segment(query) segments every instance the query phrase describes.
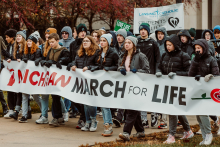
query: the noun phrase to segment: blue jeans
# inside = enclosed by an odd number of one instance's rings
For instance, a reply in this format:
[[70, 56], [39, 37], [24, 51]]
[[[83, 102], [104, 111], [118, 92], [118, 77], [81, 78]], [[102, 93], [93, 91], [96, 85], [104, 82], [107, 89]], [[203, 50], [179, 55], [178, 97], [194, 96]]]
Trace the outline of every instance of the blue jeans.
[[112, 119], [111, 111], [110, 108], [101, 108], [104, 122], [104, 124], [106, 123], [110, 124], [113, 124]]
[[92, 118], [93, 119], [96, 119], [97, 111], [97, 107], [90, 106], [86, 105], [84, 105], [84, 109], [86, 118], [86, 123], [91, 123]]
[[42, 114], [41, 115], [47, 118], [48, 118], [48, 107], [49, 99], [49, 95], [40, 95], [42, 96], [41, 103], [41, 112]]
[[67, 111], [70, 109], [71, 105], [71, 101], [68, 99], [64, 98], [64, 103]]
[[68, 112], [65, 105], [64, 100], [61, 98], [60, 100], [62, 113], [67, 113]]

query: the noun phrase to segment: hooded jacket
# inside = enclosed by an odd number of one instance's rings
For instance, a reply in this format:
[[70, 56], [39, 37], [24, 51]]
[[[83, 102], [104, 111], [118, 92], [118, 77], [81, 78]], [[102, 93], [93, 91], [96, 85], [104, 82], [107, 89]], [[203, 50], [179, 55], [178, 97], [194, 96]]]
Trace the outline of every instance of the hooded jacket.
[[[103, 68], [107, 68], [105, 69], [112, 71], [116, 71], [118, 66], [118, 62], [119, 56], [114, 48], [110, 47], [109, 48], [106, 53], [105, 55], [105, 63], [103, 63], [104, 59], [104, 58], [100, 57], [100, 56], [101, 50], [98, 50], [98, 55], [96, 59], [97, 62], [99, 60], [99, 62], [97, 63], [99, 67], [99, 70], [103, 70]], [[100, 60], [98, 59], [100, 58]]]
[[206, 29], [202, 32], [201, 39], [205, 39], [205, 33], [208, 32], [210, 33], [211, 37], [211, 39], [214, 39], [214, 34], [211, 30], [207, 29]]
[[112, 31], [110, 31], [111, 36], [112, 34], [113, 40], [113, 45], [112, 43], [111, 47], [115, 47], [118, 42], [117, 43], [117, 38], [116, 34]]
[[[188, 73], [190, 66], [191, 61], [189, 55], [181, 50], [179, 47], [179, 43], [180, 43], [178, 36], [174, 34], [170, 35], [172, 36], [167, 37], [167, 38], [165, 41], [164, 47], [166, 52], [162, 55], [159, 66], [158, 67], [162, 74], [167, 75], [171, 72], [173, 72], [180, 76], [188, 76]], [[175, 49], [174, 51], [170, 52], [168, 52], [166, 45], [166, 41], [169, 41], [174, 45]]]
[[[215, 56], [215, 49], [214, 45], [211, 41], [207, 41], [209, 46], [209, 49], [211, 56]], [[214, 39], [214, 34], [211, 30], [207, 29], [203, 31], [201, 37], [201, 39], [205, 39], [205, 33], [208, 32], [209, 32], [211, 36], [210, 40], [213, 39]]]
[[191, 77], [195, 77], [197, 75], [202, 75], [200, 76], [204, 77], [209, 74], [216, 75], [214, 76], [219, 75], [219, 68], [216, 59], [210, 55], [209, 48], [207, 41], [204, 39], [199, 39], [194, 42], [193, 47], [195, 50], [195, 45], [199, 45], [203, 48], [203, 52], [201, 56], [197, 62], [195, 58], [193, 58], [190, 68], [189, 72], [189, 76]]
[[[194, 50], [193, 51], [192, 42], [191, 36], [187, 30], [181, 30], [178, 34], [179, 39], [181, 43], [180, 42], [180, 47], [182, 51], [188, 53], [189, 56], [191, 57], [192, 54]], [[186, 43], [182, 43], [181, 40], [181, 36], [187, 36], [188, 40], [188, 42]]]
[[67, 48], [69, 51], [70, 47], [70, 44], [75, 40], [72, 36], [72, 29], [68, 26], [67, 26], [63, 27], [63, 29], [61, 31], [61, 35], [62, 37], [62, 32], [64, 32], [64, 31], [69, 33], [69, 35], [68, 39], [64, 40], [65, 39], [61, 39], [59, 42], [63, 44], [63, 46]]
[[136, 48], [141, 50], [140, 51], [144, 54], [145, 54], [148, 60], [150, 69], [150, 74], [155, 74], [158, 69], [159, 61], [160, 63], [160, 51], [158, 46], [156, 42], [152, 39], [151, 38], [143, 39], [140, 37], [139, 39], [138, 37], [138, 42]]
[[[167, 36], [167, 32], [165, 28], [166, 27], [162, 27], [158, 28], [155, 32], [155, 36], [157, 40], [157, 43], [159, 47], [161, 57], [163, 54], [163, 53], [165, 53], [165, 51], [164, 44]], [[165, 35], [164, 36], [163, 40], [158, 40], [157, 34], [159, 33], [157, 32], [161, 32]]]
[[[150, 73], [150, 68], [148, 60], [146, 56], [146, 54], [145, 56], [142, 52], [141, 53], [139, 49], [137, 49], [133, 56], [130, 66], [130, 69], [135, 69], [138, 71], [136, 72], [145, 73]], [[121, 64], [123, 59], [123, 56], [119, 58], [118, 65], [118, 71], [122, 70], [120, 69], [125, 69], [125, 62], [122, 66]]]

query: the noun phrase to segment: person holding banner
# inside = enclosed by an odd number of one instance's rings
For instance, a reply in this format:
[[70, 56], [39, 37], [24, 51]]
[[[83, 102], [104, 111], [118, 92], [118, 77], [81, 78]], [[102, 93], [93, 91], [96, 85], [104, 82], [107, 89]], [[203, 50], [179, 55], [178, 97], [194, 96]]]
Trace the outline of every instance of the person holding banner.
[[[118, 62], [119, 56], [114, 48], [110, 47], [111, 43], [112, 35], [110, 34], [104, 34], [100, 37], [100, 41], [101, 49], [98, 53], [97, 61], [99, 70], [103, 70], [107, 72], [110, 71], [116, 71], [118, 67]], [[102, 136], [107, 137], [107, 136], [111, 136], [113, 132], [112, 127], [113, 122], [112, 121], [112, 116], [110, 108], [101, 108], [104, 122], [104, 131], [102, 134]]]
[[[26, 42], [24, 50], [24, 54], [22, 60], [23, 61], [26, 63], [29, 61], [27, 60], [33, 61], [42, 59], [41, 58], [41, 52], [37, 45], [38, 38], [36, 38], [32, 33], [28, 38]], [[27, 122], [28, 116], [28, 113], [32, 113], [31, 112], [31, 108], [32, 107], [28, 106], [29, 100], [30, 95], [28, 94], [22, 93], [22, 116], [19, 120], [19, 123], [23, 123]], [[34, 100], [35, 100], [40, 108], [41, 110], [41, 99], [39, 94], [35, 94], [37, 95], [33, 95]], [[32, 114], [29, 114], [30, 115]]]
[[[12, 60], [17, 60], [19, 62], [21, 61], [23, 56], [25, 44], [26, 44], [26, 31], [24, 30], [22, 31], [17, 32], [16, 37], [16, 42], [15, 40], [13, 55], [13, 59], [9, 59], [7, 61], [9, 64], [11, 61]], [[9, 117], [14, 118], [16, 120], [18, 119], [18, 115], [20, 110], [21, 110], [22, 98], [22, 93], [17, 93], [17, 98], [16, 102], [15, 111], [14, 113], [9, 115]]]
[[[169, 78], [173, 79], [175, 75], [184, 76], [188, 76], [188, 72], [190, 67], [190, 63], [191, 63], [189, 55], [181, 50], [179, 46], [180, 42], [178, 36], [174, 34], [170, 35], [172, 36], [167, 37], [167, 38], [164, 45], [165, 49], [166, 52], [162, 55], [159, 66], [159, 70], [156, 74], [157, 77], [161, 77], [163, 75], [168, 75]], [[184, 136], [180, 139], [185, 139], [192, 138], [194, 135], [190, 128], [188, 121], [185, 115], [178, 115], [180, 116], [174, 115], [169, 115], [169, 134], [168, 138], [164, 143], [168, 144], [175, 143], [175, 137], [177, 126], [177, 122], [179, 118], [179, 120], [183, 126], [184, 131], [185, 129]], [[165, 123], [160, 126], [166, 128], [167, 123]]]
[[[139, 49], [136, 49], [137, 43], [137, 38], [136, 38], [132, 36], [128, 36], [130, 37], [126, 37], [124, 47], [125, 51], [126, 50], [123, 57], [119, 59], [118, 66], [119, 64], [118, 71], [122, 72], [121, 73], [121, 74], [126, 75], [126, 73], [131, 71], [131, 72], [135, 73], [137, 72], [146, 73], [150, 73], [150, 69], [148, 60], [146, 56], [142, 53], [141, 53]], [[123, 130], [123, 133], [120, 133], [119, 136], [122, 139], [126, 141], [129, 141], [130, 139], [130, 135], [133, 127], [135, 127], [135, 128], [137, 132], [138, 133], [133, 136], [140, 138], [138, 137], [145, 137], [145, 131], [141, 120], [141, 116], [140, 111], [132, 110], [125, 110], [127, 111], [127, 115], [125, 123]]]
[[[97, 61], [96, 59], [97, 57], [97, 51], [99, 48], [94, 39], [90, 36], [85, 36], [85, 37], [82, 42], [84, 43], [82, 44], [77, 52], [77, 54], [74, 62], [71, 63], [72, 67], [71, 68], [72, 72], [76, 70], [76, 68], [82, 69], [84, 73], [86, 70], [90, 70], [93, 71], [98, 69], [98, 66], [96, 65]], [[98, 122], [97, 122], [96, 118], [97, 112], [97, 107], [92, 106], [84, 105], [84, 111], [82, 110], [81, 109], [81, 113], [85, 112], [84, 113], [86, 120], [86, 124], [83, 126], [81, 126], [81, 130], [84, 131], [89, 131], [93, 132], [96, 131]], [[84, 125], [82, 124], [84, 121], [82, 117], [81, 119], [82, 114], [80, 117], [81, 125]], [[80, 123], [79, 121], [78, 123]]]
[[[204, 79], [207, 83], [212, 77], [217, 76], [219, 76], [219, 68], [216, 59], [210, 55], [209, 51], [209, 47], [207, 41], [204, 39], [197, 39], [193, 45], [193, 49], [194, 48], [196, 54], [192, 61], [189, 72], [189, 76], [191, 77], [195, 77], [195, 80], [199, 81], [200, 79], [200, 77], [205, 77]], [[199, 123], [200, 128], [202, 133], [203, 141], [198, 145], [210, 145], [212, 141], [213, 137], [213, 136], [211, 132], [211, 126], [210, 122], [209, 117], [208, 115], [198, 115], [196, 116]]]
[[[142, 37], [138, 38], [137, 49], [141, 49], [139, 50], [144, 54], [145, 54], [149, 61], [150, 67], [150, 74], [155, 74], [158, 68], [158, 66], [160, 61], [160, 57], [161, 57], [159, 48], [156, 42], [156, 41], [151, 38], [149, 38], [150, 32], [150, 25], [147, 23], [142, 23], [139, 27], [139, 31], [141, 36]], [[153, 112], [151, 114], [151, 127], [155, 127], [158, 123], [158, 114], [157, 114]], [[147, 117], [147, 112], [143, 111], [141, 113], [142, 118], [142, 122], [145, 128], [149, 128]]]
[[[56, 64], [56, 67], [60, 69], [62, 69], [62, 66], [60, 65], [66, 65], [68, 64], [70, 60], [70, 56], [69, 52], [65, 47], [61, 47], [59, 44], [59, 35], [55, 33], [51, 33], [48, 38], [51, 49], [49, 50], [45, 60], [42, 62], [41, 62], [43, 66], [46, 66], [47, 68], [51, 68], [49, 67], [53, 65], [51, 64]], [[62, 96], [55, 95], [51, 95], [53, 100], [52, 105], [52, 109], [53, 113], [52, 114], [54, 118], [49, 124], [50, 125], [54, 126], [58, 126], [63, 123], [64, 123], [64, 119], [62, 114], [61, 97]]]

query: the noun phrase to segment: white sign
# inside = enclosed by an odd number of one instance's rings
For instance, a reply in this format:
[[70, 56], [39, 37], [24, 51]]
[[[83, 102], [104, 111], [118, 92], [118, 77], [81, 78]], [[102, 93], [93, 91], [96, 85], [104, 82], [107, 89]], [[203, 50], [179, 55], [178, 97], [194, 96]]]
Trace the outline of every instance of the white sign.
[[143, 23], [148, 23], [150, 26], [151, 33], [154, 33], [157, 28], [164, 26], [168, 32], [168, 30], [179, 30], [184, 29], [184, 13], [183, 4], [181, 3], [182, 4], [177, 4], [159, 7], [143, 8], [135, 8], [134, 11], [134, 26], [133, 31], [134, 29], [134, 34], [139, 34], [139, 26]]
[[62, 96], [70, 100], [75, 102], [93, 106], [112, 108], [116, 108], [129, 109], [161, 113], [175, 115], [219, 115], [220, 109], [220, 89], [219, 87], [220, 77], [216, 77], [207, 82], [206, 83], [202, 77], [199, 82], [195, 80], [194, 77], [188, 77], [176, 76], [172, 79], [165, 75], [159, 78], [154, 75], [149, 74], [128, 72], [126, 76], [121, 75], [120, 72], [112, 71], [106, 72], [102, 70], [93, 72], [87, 71], [83, 72], [81, 68], [74, 71], [67, 71], [65, 66], [62, 66], [62, 70], [55, 67], [55, 65], [49, 68], [39, 66], [35, 66], [34, 62], [28, 60], [28, 63], [12, 61], [11, 63], [4, 62], [5, 67], [0, 74], [0, 90], [19, 92], [30, 94], [53, 94]]

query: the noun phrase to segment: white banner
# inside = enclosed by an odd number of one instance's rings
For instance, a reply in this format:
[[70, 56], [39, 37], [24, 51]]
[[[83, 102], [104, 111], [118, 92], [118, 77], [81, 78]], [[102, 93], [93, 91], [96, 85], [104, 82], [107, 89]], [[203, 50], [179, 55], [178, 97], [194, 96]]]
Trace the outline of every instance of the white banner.
[[67, 71], [64, 65], [62, 70], [55, 67], [55, 65], [49, 68], [38, 66], [36, 67], [32, 61], [28, 61], [28, 63], [11, 61], [11, 63], [4, 62], [5, 67], [2, 71], [0, 77], [0, 90], [19, 92], [30, 94], [54, 94], [62, 96], [75, 102], [95, 106], [113, 108], [131, 109], [145, 111], [162, 113], [176, 115], [219, 115], [220, 111], [220, 89], [219, 87], [220, 77], [216, 77], [207, 82], [205, 82], [203, 77], [198, 82], [192, 77], [188, 77], [176, 76], [172, 79], [165, 75], [160, 78], [158, 78], [154, 75], [149, 74], [128, 72], [126, 76], [121, 75], [120, 72], [111, 71], [107, 72], [101, 70], [93, 72], [88, 71], [82, 72], [82, 68], [75, 71]]
[[151, 33], [155, 32], [155, 30], [162, 26], [165, 27], [167, 31], [172, 30], [179, 30], [184, 29], [184, 14], [183, 3], [179, 4], [177, 4], [159, 7], [143, 8], [134, 8], [134, 26], [133, 31], [134, 29], [134, 34], [139, 34], [139, 27], [142, 23], [146, 23], [150, 24], [150, 27]]

